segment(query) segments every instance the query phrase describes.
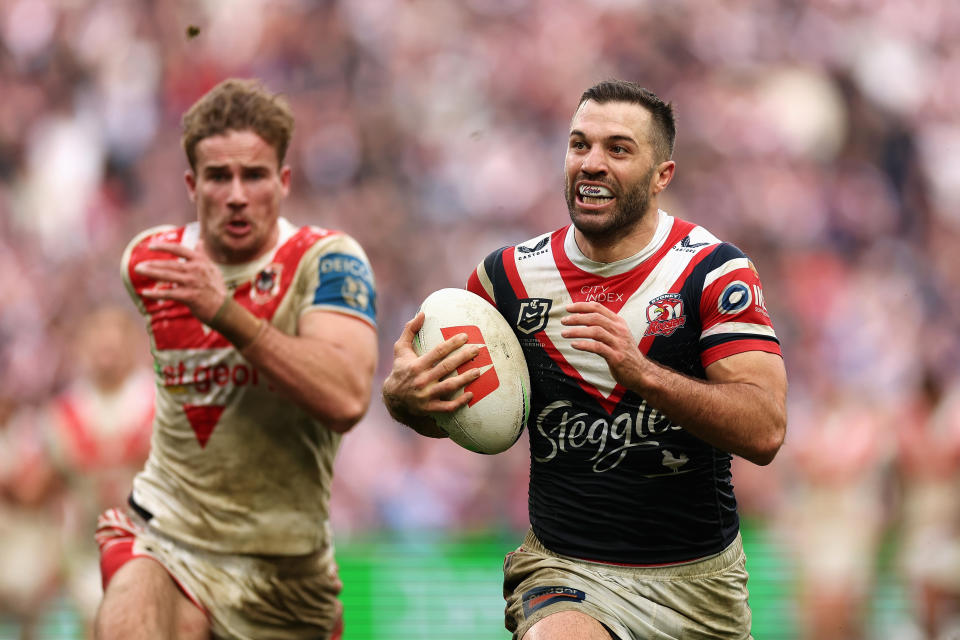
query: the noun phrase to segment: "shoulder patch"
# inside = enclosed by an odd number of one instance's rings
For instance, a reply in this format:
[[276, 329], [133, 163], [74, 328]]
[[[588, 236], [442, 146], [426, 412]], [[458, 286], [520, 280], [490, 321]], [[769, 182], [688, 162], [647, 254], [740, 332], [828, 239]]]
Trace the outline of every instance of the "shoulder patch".
[[719, 297], [718, 302], [718, 308], [721, 314], [736, 314], [748, 308], [752, 301], [751, 291], [749, 286], [744, 282], [739, 280], [735, 280], [726, 285]]
[[375, 322], [375, 292], [372, 273], [367, 263], [355, 255], [337, 252], [325, 254], [320, 257], [318, 265], [319, 275], [319, 285], [315, 292], [313, 303], [320, 306], [337, 307], [352, 314], [361, 314], [371, 321]]

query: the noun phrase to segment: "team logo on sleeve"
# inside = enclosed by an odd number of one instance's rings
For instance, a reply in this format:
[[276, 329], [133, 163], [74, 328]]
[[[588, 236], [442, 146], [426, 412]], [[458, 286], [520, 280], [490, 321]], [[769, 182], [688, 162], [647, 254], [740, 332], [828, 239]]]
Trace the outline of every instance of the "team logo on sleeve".
[[250, 295], [251, 299], [257, 304], [264, 304], [278, 294], [281, 278], [282, 264], [274, 263], [269, 265], [258, 273], [255, 277], [251, 286]]
[[646, 311], [648, 326], [644, 335], [649, 336], [657, 335], [664, 336], [670, 336], [678, 329], [684, 326], [686, 320], [683, 309], [683, 301], [680, 295], [675, 293], [670, 293], [660, 296], [650, 301]]
[[720, 312], [724, 314], [735, 314], [740, 312], [747, 308], [752, 303], [752, 295], [749, 286], [745, 283], [738, 280], [730, 283], [725, 287], [718, 300], [718, 307]]
[[520, 301], [520, 308], [516, 326], [518, 330], [526, 334], [531, 334], [544, 329], [547, 323], [549, 312], [552, 306], [552, 300], [547, 298], [527, 298]]

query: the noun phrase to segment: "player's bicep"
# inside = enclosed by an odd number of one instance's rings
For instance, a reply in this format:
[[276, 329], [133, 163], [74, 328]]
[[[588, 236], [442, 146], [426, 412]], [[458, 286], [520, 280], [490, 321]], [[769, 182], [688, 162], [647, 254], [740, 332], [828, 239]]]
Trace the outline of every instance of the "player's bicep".
[[706, 374], [708, 381], [720, 383], [740, 383], [751, 384], [768, 392], [781, 404], [786, 405], [787, 379], [783, 358], [779, 355], [765, 351], [745, 351], [719, 359], [706, 367]]
[[375, 328], [366, 320], [351, 314], [315, 309], [302, 314], [298, 323], [298, 336], [307, 339], [307, 344], [311, 341], [332, 345], [345, 352], [345, 357], [354, 367], [356, 371], [373, 373], [377, 359], [377, 338]]

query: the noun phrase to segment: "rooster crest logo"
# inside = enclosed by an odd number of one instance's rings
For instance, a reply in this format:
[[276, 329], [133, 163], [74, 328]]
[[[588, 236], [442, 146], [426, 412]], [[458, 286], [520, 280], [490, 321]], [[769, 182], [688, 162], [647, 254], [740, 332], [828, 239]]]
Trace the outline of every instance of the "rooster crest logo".
[[671, 336], [678, 328], [685, 326], [685, 317], [683, 309], [683, 301], [680, 295], [675, 293], [668, 293], [650, 301], [646, 313], [648, 325], [644, 336], [658, 335], [663, 336]]

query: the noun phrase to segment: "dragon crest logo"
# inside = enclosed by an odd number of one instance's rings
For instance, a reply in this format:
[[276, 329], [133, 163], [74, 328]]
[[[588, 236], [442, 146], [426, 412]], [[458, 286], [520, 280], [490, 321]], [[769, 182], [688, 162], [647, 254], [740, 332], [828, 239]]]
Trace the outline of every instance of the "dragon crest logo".
[[258, 304], [264, 304], [278, 294], [280, 282], [280, 277], [282, 270], [282, 264], [274, 263], [267, 266], [256, 275], [252, 283], [250, 294], [251, 299]]

